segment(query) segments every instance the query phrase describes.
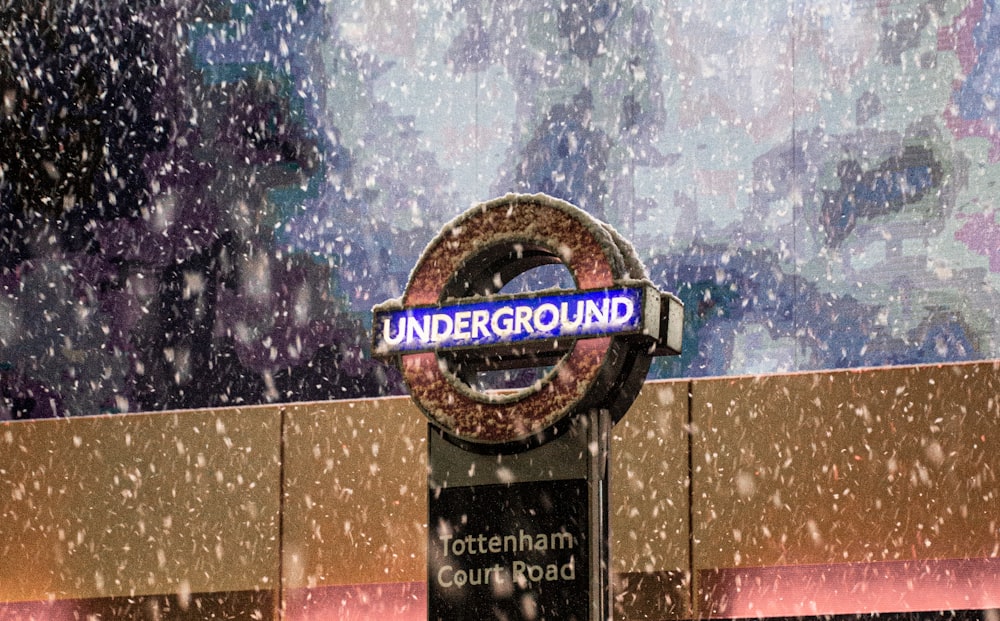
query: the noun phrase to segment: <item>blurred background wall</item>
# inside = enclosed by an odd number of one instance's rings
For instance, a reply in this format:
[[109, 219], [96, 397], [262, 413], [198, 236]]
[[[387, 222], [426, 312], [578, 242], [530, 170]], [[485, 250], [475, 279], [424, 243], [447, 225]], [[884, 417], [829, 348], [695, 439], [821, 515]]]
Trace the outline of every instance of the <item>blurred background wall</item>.
[[[995, 621], [1000, 602], [1000, 529], [995, 511], [1000, 493], [1000, 362], [987, 362], [649, 382], [613, 433], [609, 512], [615, 619], [806, 618]], [[0, 620], [65, 619], [166, 620], [247, 619], [299, 621], [426, 618], [428, 526], [427, 421], [410, 399], [398, 397], [0, 423]]]
[[615, 226], [637, 246], [656, 285], [679, 294], [687, 308], [684, 356], [656, 362], [651, 378], [697, 377], [978, 360], [1000, 357], [1000, 225], [994, 200], [1000, 173], [1000, 14], [993, 0], [578, 1], [162, 0], [0, 2], [0, 418], [32, 418], [401, 394], [399, 376], [369, 358], [367, 328], [371, 304], [399, 294], [416, 257], [440, 226], [472, 203], [511, 191], [547, 193], [568, 200]]

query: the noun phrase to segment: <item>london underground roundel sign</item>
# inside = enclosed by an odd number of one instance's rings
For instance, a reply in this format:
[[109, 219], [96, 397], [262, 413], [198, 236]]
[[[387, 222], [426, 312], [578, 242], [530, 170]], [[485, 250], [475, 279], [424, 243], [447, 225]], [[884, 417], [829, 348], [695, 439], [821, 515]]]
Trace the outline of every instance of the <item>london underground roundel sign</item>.
[[[401, 299], [389, 301], [373, 308], [373, 352], [398, 364], [414, 401], [447, 438], [465, 449], [483, 452], [510, 452], [542, 443], [561, 432], [573, 413], [592, 408], [607, 408], [615, 421], [623, 415], [639, 391], [653, 355], [680, 353], [683, 307], [674, 296], [659, 292], [649, 281], [631, 246], [611, 228], [568, 203], [543, 195], [509, 195], [475, 206], [446, 225], [425, 250], [414, 269]], [[517, 295], [502, 295], [502, 285], [530, 269], [547, 264], [562, 264], [573, 278], [575, 290], [554, 289]], [[516, 390], [481, 390], [469, 379], [482, 371], [525, 368], [546, 368], [540, 380]]]

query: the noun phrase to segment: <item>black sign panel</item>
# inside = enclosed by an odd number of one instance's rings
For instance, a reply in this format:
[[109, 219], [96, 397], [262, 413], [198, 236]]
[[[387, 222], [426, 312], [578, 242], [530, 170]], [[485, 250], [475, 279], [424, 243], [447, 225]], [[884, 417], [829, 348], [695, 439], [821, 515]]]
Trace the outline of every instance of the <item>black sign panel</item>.
[[432, 621], [511, 619], [582, 621], [588, 618], [589, 582], [587, 527], [587, 481], [581, 479], [431, 489], [428, 553], [428, 618]]

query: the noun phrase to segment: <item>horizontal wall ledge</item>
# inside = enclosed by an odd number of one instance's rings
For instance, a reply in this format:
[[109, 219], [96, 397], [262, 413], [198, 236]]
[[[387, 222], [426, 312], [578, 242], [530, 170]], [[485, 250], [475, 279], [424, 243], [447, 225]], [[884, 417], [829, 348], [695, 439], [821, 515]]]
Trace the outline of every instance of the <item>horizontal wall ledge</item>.
[[[1000, 490], [1000, 363], [981, 363], [651, 382], [612, 433], [611, 546], [618, 619], [647, 619], [816, 615], [998, 607], [1000, 536], [995, 510]], [[191, 604], [225, 612], [244, 608], [263, 618], [310, 619], [324, 610], [422, 618], [426, 602], [427, 494], [427, 422], [407, 397], [2, 423], [0, 433], [0, 616], [35, 610], [182, 610]]]

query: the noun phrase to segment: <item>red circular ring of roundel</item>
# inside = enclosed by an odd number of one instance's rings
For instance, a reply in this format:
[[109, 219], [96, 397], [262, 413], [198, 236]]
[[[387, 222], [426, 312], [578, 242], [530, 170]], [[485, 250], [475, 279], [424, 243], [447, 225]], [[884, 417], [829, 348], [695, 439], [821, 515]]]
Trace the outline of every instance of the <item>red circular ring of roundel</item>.
[[[638, 353], [618, 336], [578, 339], [543, 380], [513, 393], [489, 394], [474, 390], [451, 373], [434, 352], [401, 355], [400, 367], [412, 398], [426, 415], [456, 443], [471, 450], [500, 451], [515, 446], [530, 447], [558, 433], [567, 415], [589, 408], [630, 404], [636, 393], [648, 369], [650, 357], [643, 347]], [[456, 276], [491, 253], [500, 255], [528, 247], [545, 252], [568, 269], [580, 291], [612, 287], [620, 279], [645, 277], [644, 270], [629, 244], [610, 228], [571, 204], [543, 195], [510, 195], [477, 205], [450, 222], [427, 247], [412, 272], [402, 300], [403, 307], [439, 304], [444, 301], [446, 289]], [[616, 421], [625, 410], [614, 413]]]

